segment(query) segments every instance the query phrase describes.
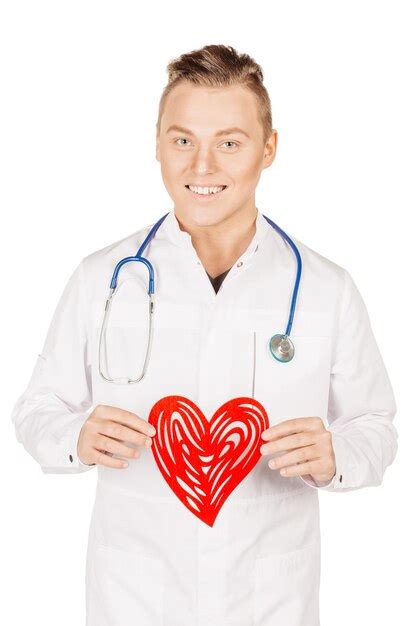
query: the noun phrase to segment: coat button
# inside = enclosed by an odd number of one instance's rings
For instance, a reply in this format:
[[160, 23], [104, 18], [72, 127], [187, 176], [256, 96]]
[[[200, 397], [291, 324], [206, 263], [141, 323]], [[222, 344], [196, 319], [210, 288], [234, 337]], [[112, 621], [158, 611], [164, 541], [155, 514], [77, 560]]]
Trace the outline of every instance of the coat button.
[[243, 262], [241, 261], [239, 261], [236, 266], [238, 267], [242, 266]]
[[71, 454], [69, 455], [69, 459], [72, 463], [73, 462], [73, 458]]

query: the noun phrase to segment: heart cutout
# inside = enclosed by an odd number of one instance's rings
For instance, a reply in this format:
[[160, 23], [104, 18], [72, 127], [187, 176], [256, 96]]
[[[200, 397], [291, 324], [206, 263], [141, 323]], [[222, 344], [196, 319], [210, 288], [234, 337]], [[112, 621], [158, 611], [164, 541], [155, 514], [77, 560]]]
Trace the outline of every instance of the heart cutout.
[[269, 427], [269, 420], [265, 408], [254, 398], [240, 397], [229, 400], [217, 409], [210, 422], [195, 403], [185, 397], [174, 395], [162, 398], [155, 403], [150, 412], [148, 420], [156, 429], [151, 449], [162, 475], [172, 490], [180, 500], [191, 512], [208, 525], [212, 527], [221, 507], [235, 488], [253, 468], [260, 458], [261, 433]]

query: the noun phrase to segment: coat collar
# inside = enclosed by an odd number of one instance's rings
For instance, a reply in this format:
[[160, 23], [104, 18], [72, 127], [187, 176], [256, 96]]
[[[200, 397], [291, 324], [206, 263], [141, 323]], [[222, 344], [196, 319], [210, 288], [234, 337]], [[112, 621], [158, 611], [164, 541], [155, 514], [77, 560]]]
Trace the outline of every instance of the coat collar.
[[[178, 220], [175, 214], [175, 209], [172, 209], [162, 223], [154, 237], [159, 237], [164, 238], [170, 241], [175, 245], [185, 248], [195, 250], [191, 240], [191, 236], [188, 232], [181, 230]], [[251, 255], [252, 252], [256, 251], [260, 243], [271, 228], [267, 221], [261, 212], [257, 208], [256, 229], [254, 236], [245, 253], [245, 256]]]

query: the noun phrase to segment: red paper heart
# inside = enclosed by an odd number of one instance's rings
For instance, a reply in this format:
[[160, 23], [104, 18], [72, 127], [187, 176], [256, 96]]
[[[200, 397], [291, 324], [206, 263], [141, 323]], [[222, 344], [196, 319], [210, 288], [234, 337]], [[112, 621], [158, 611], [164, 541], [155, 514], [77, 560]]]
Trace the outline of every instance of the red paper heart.
[[155, 426], [156, 431], [151, 449], [158, 466], [166, 482], [185, 506], [200, 519], [212, 527], [222, 506], [231, 493], [256, 464], [261, 456], [259, 449], [262, 442], [261, 433], [269, 427], [269, 420], [265, 408], [253, 398], [241, 397], [232, 399], [223, 404], [209, 422], [198, 406], [189, 399], [181, 396], [168, 396], [156, 401], [150, 412], [148, 421]]

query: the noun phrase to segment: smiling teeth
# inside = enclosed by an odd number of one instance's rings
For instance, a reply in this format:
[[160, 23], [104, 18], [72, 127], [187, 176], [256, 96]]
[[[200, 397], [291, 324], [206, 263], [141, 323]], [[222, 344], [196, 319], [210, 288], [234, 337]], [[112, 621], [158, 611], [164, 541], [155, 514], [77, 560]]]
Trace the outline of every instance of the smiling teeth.
[[189, 186], [189, 189], [195, 193], [202, 194], [210, 194], [217, 193], [223, 190], [224, 188], [223, 186], [219, 187], [199, 187]]

